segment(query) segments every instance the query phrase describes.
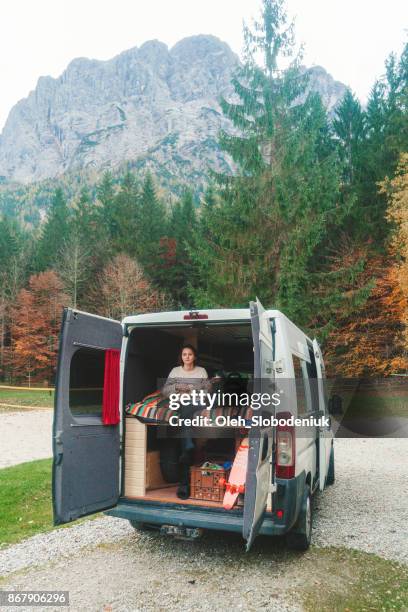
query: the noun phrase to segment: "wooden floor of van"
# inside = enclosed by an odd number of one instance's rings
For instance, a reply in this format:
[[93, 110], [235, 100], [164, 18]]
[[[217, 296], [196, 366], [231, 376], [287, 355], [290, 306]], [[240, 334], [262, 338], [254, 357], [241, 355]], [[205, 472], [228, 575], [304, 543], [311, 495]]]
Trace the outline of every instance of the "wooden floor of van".
[[178, 503], [184, 505], [191, 505], [205, 507], [209, 507], [222, 508], [223, 506], [222, 502], [208, 501], [189, 498], [185, 500], [178, 498], [176, 493], [177, 489], [177, 485], [170, 485], [170, 486], [146, 491], [145, 495], [139, 496], [134, 496], [126, 495], [129, 499], [149, 501], [164, 503]]

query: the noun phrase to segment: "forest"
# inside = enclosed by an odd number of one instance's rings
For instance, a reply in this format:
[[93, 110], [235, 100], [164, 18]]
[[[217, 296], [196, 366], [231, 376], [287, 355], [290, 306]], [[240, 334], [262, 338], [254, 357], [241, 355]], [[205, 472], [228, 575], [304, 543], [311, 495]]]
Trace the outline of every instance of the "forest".
[[48, 212], [39, 227], [27, 227], [11, 214], [0, 215], [0, 380], [10, 383], [53, 383], [62, 307], [68, 306], [116, 319], [141, 312], [190, 308], [245, 307], [257, 295], [265, 307], [281, 309], [294, 322], [323, 344], [328, 375], [345, 377], [382, 376], [408, 373], [408, 43], [400, 54], [385, 58], [384, 75], [373, 84], [366, 106], [349, 90], [330, 117], [317, 94], [310, 92], [294, 38], [294, 26], [287, 19], [283, 0], [263, 0], [261, 19], [244, 29], [245, 45], [243, 61], [233, 78], [234, 100], [220, 100], [222, 111], [232, 124], [232, 131], [219, 133], [219, 148], [234, 162], [234, 173], [221, 175], [209, 170], [207, 188], [198, 202], [193, 185], [171, 204], [155, 176], [128, 171], [118, 180], [105, 171], [95, 190], [84, 187], [78, 197], [68, 197], [63, 188], [57, 188], [51, 197]]

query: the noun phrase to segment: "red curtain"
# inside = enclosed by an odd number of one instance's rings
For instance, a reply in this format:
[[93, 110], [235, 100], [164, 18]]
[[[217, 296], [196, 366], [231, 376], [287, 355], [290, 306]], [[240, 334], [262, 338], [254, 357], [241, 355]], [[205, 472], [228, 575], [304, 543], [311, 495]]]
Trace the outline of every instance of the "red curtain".
[[104, 387], [103, 392], [102, 419], [104, 425], [114, 425], [118, 424], [120, 420], [119, 405], [120, 377], [120, 350], [108, 349], [105, 353]]

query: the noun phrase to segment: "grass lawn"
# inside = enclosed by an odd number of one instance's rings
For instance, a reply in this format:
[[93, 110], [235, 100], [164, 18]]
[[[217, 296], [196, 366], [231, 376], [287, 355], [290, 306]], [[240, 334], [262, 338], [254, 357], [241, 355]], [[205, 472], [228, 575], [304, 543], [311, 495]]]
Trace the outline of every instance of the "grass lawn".
[[[54, 529], [63, 529], [72, 525], [71, 523], [54, 528], [52, 516], [51, 481], [52, 459], [42, 459], [38, 461], [31, 461], [0, 470], [0, 548], [18, 542], [36, 534]], [[100, 517], [102, 513], [98, 513], [75, 521], [76, 525], [84, 521]]]
[[0, 387], [0, 404], [5, 404], [37, 407], [48, 407], [52, 408], [54, 404], [54, 391], [46, 390], [46, 389], [38, 391], [5, 389]]
[[315, 573], [315, 585], [312, 580], [303, 588], [303, 604], [307, 612], [314, 612], [318, 610], [322, 612], [362, 612], [388, 610], [398, 610], [402, 612], [408, 610], [408, 567], [379, 557], [375, 555], [353, 550], [338, 548], [317, 549], [313, 547], [310, 552], [305, 555], [305, 559], [314, 559]]
[[1, 545], [14, 543], [40, 532], [47, 531], [53, 528], [52, 521], [51, 486], [51, 459], [45, 459], [21, 464], [0, 470], [0, 541]]
[[[49, 531], [55, 528], [52, 521], [51, 480], [52, 459], [46, 459], [21, 464], [0, 470], [0, 547], [15, 543], [41, 532]], [[76, 524], [83, 520], [88, 520], [101, 515], [99, 513], [76, 522]]]

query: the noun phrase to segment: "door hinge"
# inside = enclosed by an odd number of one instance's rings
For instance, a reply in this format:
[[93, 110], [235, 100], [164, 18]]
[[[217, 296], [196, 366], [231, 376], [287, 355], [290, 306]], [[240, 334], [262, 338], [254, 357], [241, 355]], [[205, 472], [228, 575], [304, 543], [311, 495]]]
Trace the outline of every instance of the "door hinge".
[[280, 374], [284, 372], [284, 362], [283, 360], [273, 361], [273, 367], [276, 373]]
[[272, 374], [273, 370], [273, 365], [274, 365], [272, 361], [268, 360], [266, 360], [265, 365], [265, 373], [268, 374]]

